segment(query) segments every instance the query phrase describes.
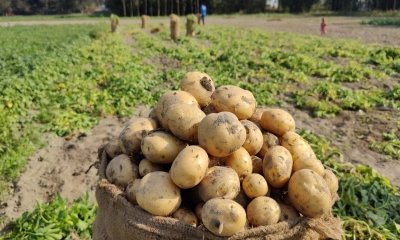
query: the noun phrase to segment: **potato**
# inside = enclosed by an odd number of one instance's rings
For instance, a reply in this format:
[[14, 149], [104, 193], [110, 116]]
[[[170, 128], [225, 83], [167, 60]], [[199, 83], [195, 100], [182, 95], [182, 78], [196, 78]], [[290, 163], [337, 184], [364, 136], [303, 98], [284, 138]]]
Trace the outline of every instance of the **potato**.
[[293, 162], [294, 163], [298, 160], [296, 159], [302, 158], [306, 159], [310, 158], [317, 159], [313, 150], [306, 140], [305, 140], [299, 135], [295, 132], [290, 131], [281, 136], [281, 145], [287, 149], [288, 149], [292, 156]]
[[225, 165], [226, 157], [216, 157], [209, 154], [208, 157], [209, 155], [209, 165], [208, 167], [210, 168], [214, 166], [223, 166]]
[[119, 143], [118, 139], [113, 139], [106, 145], [105, 150], [106, 153], [108, 158], [111, 159], [112, 159], [117, 156], [123, 153], [120, 147], [119, 148]]
[[302, 214], [305, 216], [315, 218], [321, 217], [323, 215], [328, 213], [331, 209], [331, 196], [329, 188], [323, 177], [314, 171], [309, 169], [301, 169], [293, 174], [289, 181], [288, 192], [291, 204]]
[[247, 206], [251, 201], [251, 200], [246, 194], [243, 188], [242, 186], [238, 194], [233, 200], [238, 203], [245, 209], [247, 208]]
[[262, 114], [268, 109], [262, 108], [257, 107], [255, 110], [254, 114], [248, 119], [250, 121], [254, 123], [258, 124], [262, 116]]
[[129, 182], [127, 186], [125, 191], [126, 193], [127, 200], [134, 205], [136, 205], [138, 204], [136, 200], [136, 195], [139, 184], [141, 179], [134, 179], [134, 180]]
[[211, 114], [212, 113], [218, 113], [218, 112], [212, 104], [208, 104], [203, 110], [203, 112], [207, 115]]
[[213, 198], [217, 198], [234, 199], [240, 191], [240, 181], [238, 176], [236, 172], [232, 168], [221, 166], [215, 166], [208, 169], [205, 176], [202, 180], [198, 185], [198, 189], [200, 198], [205, 202]]
[[166, 109], [171, 105], [178, 103], [191, 104], [199, 107], [197, 100], [189, 93], [184, 91], [171, 91], [164, 93], [159, 99], [157, 103], [156, 108], [157, 117], [161, 125], [165, 130], [169, 130], [166, 122], [164, 116], [165, 118]]
[[128, 185], [128, 182], [133, 180], [139, 178], [139, 175], [138, 168], [131, 160], [129, 156], [125, 154], [121, 154], [112, 159], [107, 166], [106, 170], [106, 174], [107, 180], [111, 183], [124, 188]]
[[279, 141], [278, 137], [273, 134], [268, 132], [264, 132], [263, 135], [263, 144], [260, 150], [256, 155], [262, 159], [264, 158], [265, 154], [268, 150], [270, 148], [274, 146], [278, 146], [281, 145]]
[[295, 129], [295, 122], [292, 116], [287, 112], [281, 109], [267, 109], [267, 110], [263, 112], [262, 116], [259, 122], [262, 128], [269, 132], [273, 133], [274, 134], [279, 137], [289, 131], [294, 131]]
[[154, 163], [146, 159], [144, 159], [140, 161], [139, 166], [139, 173], [141, 177], [143, 177], [147, 174], [151, 172], [160, 171], [165, 171], [165, 166], [163, 165]]
[[251, 157], [253, 169], [252, 172], [253, 173], [263, 174], [263, 159], [260, 158], [260, 157], [253, 155]]
[[258, 153], [263, 145], [263, 135], [260, 129], [252, 122], [248, 120], [241, 120], [242, 125], [245, 127], [246, 131], [246, 139], [242, 147], [246, 149], [250, 155], [254, 155]]
[[290, 221], [299, 217], [300, 216], [298, 212], [294, 207], [283, 202], [278, 202], [279, 205], [281, 210], [281, 214], [279, 220], [279, 222], [286, 221]]
[[251, 201], [247, 207], [246, 211], [248, 220], [251, 225], [255, 227], [276, 224], [279, 220], [281, 212], [279, 205], [274, 199], [265, 196], [261, 196], [256, 198]]
[[142, 152], [146, 159], [154, 163], [165, 164], [169, 164], [173, 162], [181, 150], [185, 148], [188, 144], [184, 141], [179, 139], [173, 135], [169, 133], [162, 131], [156, 131], [151, 133], [144, 137], [141, 143], [141, 148]]
[[154, 215], [161, 216], [166, 216], [171, 214], [177, 210], [180, 206], [182, 200], [181, 197], [180, 188], [174, 184], [168, 172], [159, 172], [153, 172], [148, 174], [142, 178], [139, 184], [136, 194], [136, 199], [140, 207], [150, 213]]
[[301, 157], [298, 159], [296, 161], [293, 165], [293, 173], [299, 171], [297, 170], [306, 169], [310, 169], [315, 171], [322, 176], [325, 174], [325, 170], [323, 165], [321, 161], [315, 158], [310, 158], [306, 156], [307, 157]]
[[140, 152], [141, 148], [141, 142], [146, 135], [151, 131], [158, 127], [157, 122], [149, 118], [137, 118], [127, 124], [124, 128], [120, 134], [119, 139], [119, 145], [123, 153], [131, 156], [135, 156]]
[[195, 208], [195, 214], [199, 222], [202, 222], [202, 217], [201, 212], [202, 214], [202, 209], [205, 203], [204, 202], [200, 202], [202, 203], [197, 204]]
[[246, 195], [251, 199], [266, 195], [268, 191], [268, 186], [267, 182], [263, 176], [259, 174], [254, 173], [249, 175], [244, 179], [242, 183], [242, 187]]
[[272, 186], [276, 188], [279, 188], [285, 185], [289, 180], [292, 173], [293, 162], [292, 157], [289, 151], [285, 148], [281, 146], [274, 146], [268, 150], [264, 157], [263, 162], [263, 174], [267, 182]]
[[167, 124], [168, 128], [174, 135], [180, 139], [187, 141], [191, 143], [198, 143], [198, 128], [200, 121], [207, 115], [200, 109], [196, 105], [186, 104], [181, 104], [177, 103], [170, 106], [166, 109], [165, 114], [165, 121]]
[[195, 214], [190, 210], [184, 207], [179, 207], [172, 215], [172, 217], [187, 224], [191, 226], [196, 227], [198, 223], [198, 220]]
[[241, 147], [230, 155], [226, 157], [225, 164], [225, 166], [231, 167], [234, 171], [235, 170], [239, 177], [240, 181], [244, 181], [242, 180], [247, 176], [252, 173], [252, 169], [253, 169], [251, 157], [247, 151], [242, 147]]
[[225, 157], [231, 154], [238, 149], [243, 145], [246, 139], [246, 132], [244, 127], [233, 113], [227, 112], [221, 112], [207, 115], [200, 123], [198, 129], [198, 137], [199, 145], [203, 148], [210, 154], [217, 157]]
[[187, 72], [183, 77], [180, 84], [181, 90], [190, 93], [197, 101], [202, 109], [206, 107], [211, 101], [211, 95], [215, 90], [214, 82], [211, 78], [210, 76], [205, 73], [201, 72]]
[[215, 108], [219, 112], [230, 112], [236, 115], [239, 120], [247, 119], [253, 115], [255, 111], [257, 103], [252, 93], [239, 87], [231, 85], [226, 85], [218, 88], [212, 93], [211, 98], [211, 103]]
[[170, 171], [171, 177], [174, 183], [181, 188], [186, 189], [191, 188], [197, 185], [204, 177], [208, 168], [209, 162], [208, 156], [206, 151], [200, 147], [194, 145], [192, 146], [188, 146], [181, 151], [176, 158], [172, 164]]
[[219, 199], [215, 198], [210, 200], [205, 203], [202, 209], [202, 220], [205, 227], [210, 231], [215, 234], [219, 236], [231, 236], [240, 231], [245, 227], [246, 223], [246, 213], [243, 207], [238, 204], [232, 200], [226, 199]]
[[325, 168], [323, 177], [327, 184], [329, 188], [331, 195], [332, 196], [333, 196], [337, 193], [338, 189], [338, 180], [335, 174], [329, 169], [326, 169]]
[[149, 118], [155, 121], [156, 123], [157, 121], [157, 126], [160, 126], [160, 124], [157, 117], [157, 113], [156, 108], [152, 108], [150, 112], [149, 113], [148, 118]]

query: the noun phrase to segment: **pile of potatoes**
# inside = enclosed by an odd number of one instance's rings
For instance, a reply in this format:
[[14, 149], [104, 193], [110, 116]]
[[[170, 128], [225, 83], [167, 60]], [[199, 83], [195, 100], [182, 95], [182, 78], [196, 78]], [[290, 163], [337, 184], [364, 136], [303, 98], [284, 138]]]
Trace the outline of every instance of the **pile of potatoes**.
[[181, 90], [165, 92], [147, 117], [137, 118], [126, 125], [118, 138], [109, 142], [105, 148], [107, 155], [111, 160], [107, 166], [106, 174], [108, 181], [124, 189], [127, 200], [154, 215], [173, 217], [194, 227], [203, 225], [214, 234], [221, 236], [230, 236], [247, 228], [274, 224], [303, 216], [317, 218], [330, 213], [333, 202], [333, 197], [338, 189], [338, 181], [333, 172], [323, 166], [308, 143], [295, 132], [295, 121], [289, 113], [281, 109], [266, 109], [257, 107], [256, 100], [251, 92], [232, 85], [221, 86], [216, 89], [213, 81], [205, 72], [187, 72], [180, 83]]

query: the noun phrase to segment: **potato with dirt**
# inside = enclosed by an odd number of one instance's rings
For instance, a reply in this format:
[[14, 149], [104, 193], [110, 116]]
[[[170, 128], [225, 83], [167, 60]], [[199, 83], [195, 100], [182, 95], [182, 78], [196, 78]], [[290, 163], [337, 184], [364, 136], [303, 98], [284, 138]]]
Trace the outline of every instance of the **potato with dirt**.
[[136, 200], [136, 196], [138, 187], [141, 179], [134, 179], [134, 180], [129, 182], [125, 190], [126, 196], [128, 201], [134, 205], [136, 205], [138, 204]]
[[268, 110], [264, 111], [259, 122], [262, 128], [269, 132], [273, 133], [274, 134], [279, 137], [289, 131], [294, 131], [295, 129], [295, 122], [292, 116], [287, 112], [281, 109], [266, 109]]
[[106, 170], [106, 174], [107, 180], [111, 183], [123, 188], [127, 186], [129, 182], [135, 179], [139, 178], [139, 174], [138, 167], [135, 163], [132, 162], [130, 157], [129, 156], [125, 154], [121, 154], [112, 159], [107, 166]]
[[261, 127], [261, 125], [259, 125], [259, 122], [262, 116], [262, 115], [267, 109], [259, 107], [258, 106], [255, 110], [254, 114], [248, 119], [250, 121], [256, 124], [256, 125]]
[[142, 159], [139, 164], [139, 173], [141, 177], [143, 177], [147, 174], [151, 172], [160, 171], [165, 171], [166, 169], [164, 165], [160, 164], [154, 163], [146, 159]]
[[214, 82], [209, 75], [203, 72], [187, 72], [183, 77], [180, 84], [181, 90], [190, 93], [197, 101], [202, 109], [209, 105], [211, 101], [211, 95], [215, 90], [215, 86]]
[[159, 99], [156, 106], [156, 112], [158, 120], [161, 125], [161, 127], [165, 129], [165, 130], [169, 130], [165, 117], [166, 111], [167, 108], [172, 105], [178, 103], [189, 104], [194, 105], [200, 108], [200, 107], [196, 99], [189, 93], [185, 91], [170, 91], [165, 93], [159, 98]]
[[141, 148], [140, 146], [143, 139], [149, 132], [157, 128], [158, 128], [157, 122], [150, 118], [140, 117], [142, 118], [137, 118], [127, 124], [122, 131], [119, 136], [118, 143], [119, 141], [119, 147], [121, 148], [122, 152], [128, 155], [133, 156], [137, 155], [140, 152]]
[[213, 198], [217, 198], [234, 199], [238, 194], [240, 190], [240, 181], [238, 176], [236, 172], [231, 168], [223, 166], [215, 166], [208, 169], [205, 176], [199, 184], [197, 185], [200, 198], [205, 202]]
[[262, 175], [263, 173], [263, 159], [262, 159], [259, 157], [255, 155], [253, 155], [251, 156], [252, 164], [253, 168], [252, 173], [257, 173]]
[[263, 162], [263, 175], [268, 183], [271, 187], [279, 188], [287, 184], [290, 178], [292, 173], [293, 163], [292, 157], [289, 151], [285, 148], [281, 146], [274, 146], [268, 150], [264, 157]]
[[171, 177], [174, 183], [181, 188], [186, 189], [191, 188], [197, 185], [204, 177], [208, 169], [209, 161], [207, 152], [199, 146], [193, 145], [185, 148], [180, 152], [173, 162], [170, 171]]
[[308, 169], [303, 169], [298, 171], [293, 174], [289, 181], [288, 190], [288, 195], [291, 203], [299, 212], [305, 216], [313, 218], [317, 218], [323, 216], [321, 215], [328, 214], [331, 210], [331, 194], [328, 186], [326, 182], [322, 176], [316, 172], [312, 170]]
[[112, 140], [106, 145], [105, 150], [106, 154], [109, 159], [112, 159], [117, 156], [123, 153], [119, 145], [119, 141], [118, 138]]
[[179, 207], [172, 215], [172, 218], [178, 219], [178, 220], [183, 222], [191, 226], [196, 227], [198, 223], [197, 215], [187, 208], [183, 207]]
[[268, 184], [264, 177], [262, 175], [255, 173], [254, 173], [247, 176], [244, 179], [242, 183], [242, 187], [247, 197], [251, 199], [256, 198], [262, 196], [266, 196], [268, 192]]
[[253, 169], [251, 157], [247, 151], [242, 147], [237, 150], [228, 156], [226, 158], [225, 162], [225, 166], [232, 168], [238, 175], [241, 182], [244, 178], [252, 173], [252, 169]]
[[265, 154], [268, 150], [269, 149], [274, 146], [278, 146], [281, 145], [279, 141], [278, 137], [273, 134], [268, 132], [264, 132], [263, 135], [263, 144], [260, 150], [256, 155], [262, 159], [264, 158]]
[[280, 139], [280, 142], [282, 146], [286, 148], [290, 152], [292, 156], [293, 162], [294, 164], [299, 158], [303, 158], [307, 159], [310, 158], [317, 159], [313, 150], [306, 140], [301, 137], [300, 135], [295, 132], [291, 131], [288, 131], [290, 132], [286, 132]]
[[198, 137], [199, 145], [203, 148], [210, 154], [217, 157], [225, 157], [231, 154], [238, 149], [243, 145], [246, 139], [246, 131], [244, 127], [233, 113], [229, 112], [221, 112], [207, 115], [200, 123], [198, 129]]
[[246, 149], [250, 155], [254, 155], [258, 153], [263, 145], [263, 135], [259, 127], [254, 123], [248, 120], [241, 120], [242, 125], [245, 127], [246, 131], [246, 138], [245, 143], [241, 146]]
[[255, 227], [275, 224], [280, 220], [281, 210], [279, 205], [274, 199], [265, 196], [261, 196], [256, 198], [251, 201], [247, 207], [246, 211], [249, 224]]
[[256, 107], [257, 103], [252, 93], [239, 87], [231, 85], [225, 85], [216, 89], [211, 96], [211, 103], [218, 112], [230, 112], [236, 115], [239, 120], [244, 120], [250, 118], [254, 114]]
[[206, 202], [203, 207], [201, 215], [204, 226], [211, 232], [219, 236], [231, 236], [238, 232], [243, 231], [246, 225], [246, 213], [243, 207], [234, 201], [229, 199], [221, 199], [215, 198]]
[[296, 209], [292, 206], [283, 202], [278, 202], [279, 206], [281, 210], [281, 214], [278, 222], [289, 221], [290, 221], [299, 217], [300, 217], [300, 215]]
[[180, 188], [174, 184], [171, 178], [169, 173], [165, 172], [152, 172], [143, 177], [140, 182], [136, 192], [136, 199], [139, 206], [148, 212], [154, 215], [159, 216], [167, 216], [173, 213], [179, 208], [182, 201], [181, 195]]
[[175, 159], [181, 150], [182, 150], [189, 144], [185, 141], [181, 140], [170, 133], [163, 131], [155, 131], [150, 133], [145, 137], [143, 139], [141, 143], [141, 150], [146, 159], [154, 163], [159, 164], [171, 164]]
[[323, 165], [321, 161], [315, 158], [303, 157], [301, 157], [294, 162], [293, 167], [293, 173], [299, 171], [297, 170], [305, 169], [309, 169], [313, 170], [322, 176], [324, 176], [325, 172], [324, 166]]
[[190, 143], [194, 144], [198, 142], [198, 128], [200, 121], [207, 115], [203, 111], [196, 106], [191, 104], [184, 104], [178, 103], [170, 106], [166, 109], [165, 114], [165, 121], [167, 125], [169, 130], [177, 137], [182, 140], [188, 141]]

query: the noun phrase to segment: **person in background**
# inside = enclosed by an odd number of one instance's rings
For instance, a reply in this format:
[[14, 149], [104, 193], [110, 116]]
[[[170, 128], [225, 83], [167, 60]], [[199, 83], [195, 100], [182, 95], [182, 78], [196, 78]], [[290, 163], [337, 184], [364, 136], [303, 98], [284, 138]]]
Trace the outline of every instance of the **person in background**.
[[322, 37], [323, 36], [325, 36], [327, 29], [327, 23], [326, 25], [325, 21], [323, 17], [322, 20], [320, 27]]
[[205, 25], [205, 18], [207, 10], [207, 8], [203, 3], [200, 8], [201, 12], [201, 14], [202, 24]]

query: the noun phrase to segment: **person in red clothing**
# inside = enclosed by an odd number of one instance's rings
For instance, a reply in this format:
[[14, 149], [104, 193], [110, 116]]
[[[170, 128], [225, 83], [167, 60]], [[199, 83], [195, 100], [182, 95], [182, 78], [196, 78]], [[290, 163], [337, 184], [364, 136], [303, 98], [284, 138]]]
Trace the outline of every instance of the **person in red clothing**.
[[327, 30], [327, 24], [325, 22], [324, 18], [322, 18], [321, 27], [320, 25], [321, 31], [321, 35], [324, 36]]

